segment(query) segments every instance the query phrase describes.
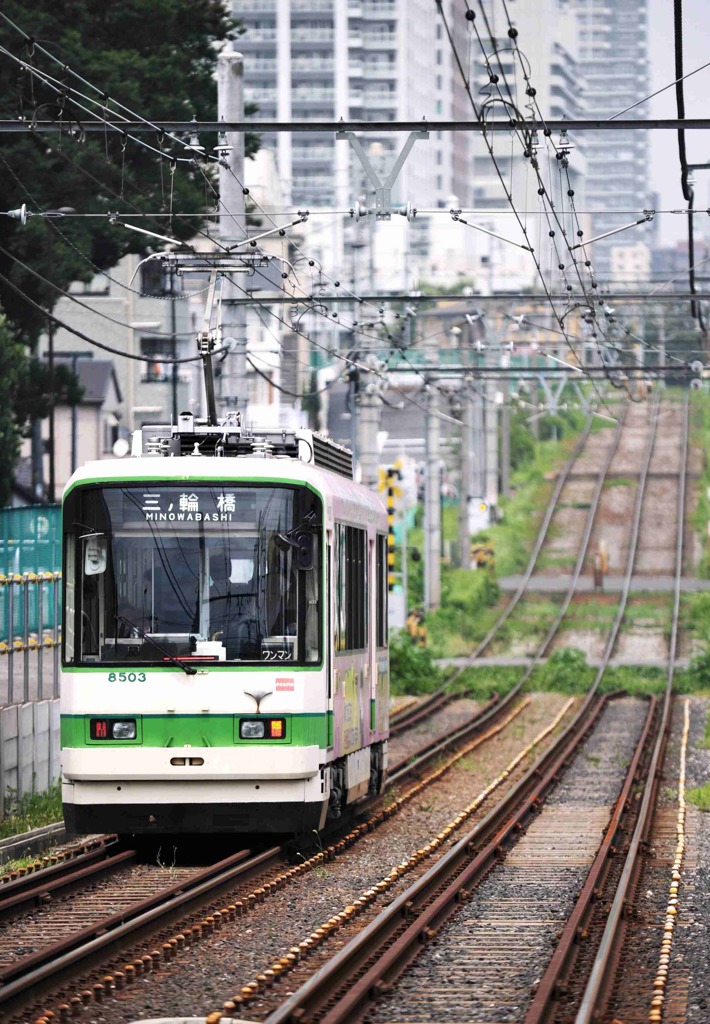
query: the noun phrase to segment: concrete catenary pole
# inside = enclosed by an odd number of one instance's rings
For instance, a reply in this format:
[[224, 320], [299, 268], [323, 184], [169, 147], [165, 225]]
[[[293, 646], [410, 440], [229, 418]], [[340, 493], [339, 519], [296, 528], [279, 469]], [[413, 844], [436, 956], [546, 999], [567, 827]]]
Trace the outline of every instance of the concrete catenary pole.
[[[498, 476], [499, 470], [498, 447], [498, 422], [499, 408], [497, 398], [499, 381], [490, 376], [485, 382], [486, 398], [484, 413], [485, 421], [486, 472], [485, 491], [485, 499], [491, 513], [491, 522], [495, 521], [494, 517], [497, 513], [498, 499]], [[486, 364], [492, 367], [496, 365], [496, 352], [488, 349]]]
[[[222, 294], [222, 343], [231, 345], [231, 350], [221, 365], [222, 372], [216, 383], [218, 400], [222, 412], [238, 409], [245, 418], [248, 404], [246, 351], [247, 347], [245, 307], [233, 304], [232, 300], [242, 295], [237, 286], [225, 279]], [[246, 235], [245, 198], [243, 191], [244, 171], [244, 133], [227, 133], [227, 141], [232, 151], [220, 161], [219, 173], [220, 212], [219, 217], [219, 236], [222, 243], [229, 245], [242, 241]], [[232, 50], [223, 50], [218, 57], [218, 118], [227, 122], [244, 121], [243, 55]]]
[[[441, 478], [439, 396], [436, 375], [430, 374], [427, 394], [426, 417], [426, 456], [424, 537], [425, 555], [425, 610], [430, 611], [439, 608], [441, 597]], [[427, 346], [426, 365], [435, 365], [439, 358], [435, 340]]]
[[[359, 390], [356, 397], [357, 415], [356, 425], [357, 439], [356, 443], [361, 474], [361, 483], [371, 489], [377, 491], [379, 482], [379, 463], [378, 436], [380, 424], [381, 403], [380, 394], [380, 378], [370, 369], [361, 369], [359, 373]], [[376, 338], [366, 337], [364, 346], [360, 350], [361, 361], [367, 368], [373, 368], [377, 361], [377, 354], [374, 347], [377, 343]], [[376, 330], [374, 325], [371, 330]]]
[[459, 520], [459, 567], [467, 569], [471, 567], [470, 549], [471, 523], [471, 514], [476, 496], [474, 489], [475, 452], [474, 443], [474, 395], [470, 380], [465, 382], [462, 398], [461, 457], [461, 478]]

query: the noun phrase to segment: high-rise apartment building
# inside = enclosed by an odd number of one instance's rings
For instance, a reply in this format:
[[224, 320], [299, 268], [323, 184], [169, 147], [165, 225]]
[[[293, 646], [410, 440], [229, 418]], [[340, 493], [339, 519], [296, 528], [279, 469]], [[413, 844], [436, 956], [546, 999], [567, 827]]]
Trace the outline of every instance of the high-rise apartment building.
[[[469, 118], [469, 109], [453, 56], [432, 0], [249, 0], [234, 0], [233, 11], [246, 30], [236, 44], [244, 54], [245, 99], [259, 104], [258, 118], [284, 121], [309, 119], [418, 120], [422, 118]], [[279, 171], [287, 197], [294, 206], [351, 206], [365, 185], [362, 169], [345, 141], [336, 142], [331, 134], [265, 135], [262, 144], [276, 149]], [[400, 175], [393, 199], [429, 207], [444, 206], [450, 194], [461, 195], [468, 182], [468, 137], [463, 133], [433, 133], [429, 141], [418, 145]], [[387, 170], [406, 137], [383, 134], [380, 138], [368, 134], [365, 143], [382, 172]], [[464, 17], [451, 17], [456, 33], [466, 35]], [[460, 6], [452, 0], [445, 0], [446, 10]]]
[[[581, 117], [583, 81], [578, 60], [577, 21], [566, 0], [513, 0], [507, 7], [518, 33], [513, 50], [506, 11], [499, 0], [486, 0], [476, 22], [480, 39], [473, 38], [471, 60], [473, 93], [481, 116], [503, 121], [512, 116], [558, 119]], [[586, 140], [570, 132], [568, 168], [555, 159], [562, 146], [557, 132], [549, 144], [540, 132], [534, 141], [542, 180], [558, 214], [556, 219], [538, 194], [539, 182], [529, 159], [524, 156], [524, 142], [516, 132], [488, 135], [491, 153], [484, 139], [477, 136], [473, 143], [472, 180], [476, 224], [516, 243], [533, 245], [545, 279], [564, 288], [558, 264], [568, 264], [564, 244], [551, 238], [550, 231], [560, 237], [562, 229], [573, 239], [579, 227], [567, 192], [572, 189], [577, 209], [585, 209]], [[530, 254], [499, 239], [479, 235], [477, 280], [486, 282], [492, 291], [540, 288], [540, 280]], [[536, 95], [526, 93], [525, 70]], [[510, 194], [518, 217], [512, 214], [506, 191]], [[589, 224], [580, 216], [581, 228], [587, 232]], [[526, 241], [521, 225], [529, 232]]]
[[[580, 66], [586, 83], [583, 97], [584, 117], [608, 119], [649, 94], [648, 39], [648, 0], [566, 0], [577, 16]], [[632, 219], [627, 213], [652, 205], [649, 190], [649, 144], [647, 133], [642, 131], [610, 131], [586, 134], [587, 174], [586, 197], [589, 209], [596, 211], [591, 222], [594, 236], [609, 231]], [[614, 247], [637, 244], [641, 239], [630, 234], [618, 236], [593, 244], [593, 260], [597, 272], [606, 276], [612, 269], [611, 251]], [[625, 119], [648, 117], [647, 108], [641, 107], [624, 114]]]

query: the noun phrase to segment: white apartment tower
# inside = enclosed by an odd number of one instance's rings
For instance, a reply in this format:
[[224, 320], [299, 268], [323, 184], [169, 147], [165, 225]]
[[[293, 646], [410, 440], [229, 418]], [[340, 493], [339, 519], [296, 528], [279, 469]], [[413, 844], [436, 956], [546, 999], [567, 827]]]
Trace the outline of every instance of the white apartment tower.
[[[580, 65], [585, 80], [584, 117], [607, 119], [649, 94], [648, 37], [648, 0], [568, 0], [578, 19]], [[591, 210], [604, 211], [594, 214], [592, 228], [594, 236], [609, 231], [632, 219], [628, 214], [612, 212], [636, 210], [650, 205], [647, 132], [641, 131], [609, 131], [588, 134], [585, 139], [587, 155], [587, 201]], [[606, 276], [612, 269], [612, 249], [616, 246], [637, 244], [640, 239], [631, 233], [593, 244], [593, 261], [598, 272]], [[643, 106], [624, 114], [624, 118], [643, 118], [648, 116], [647, 108]]]
[[[257, 118], [283, 121], [344, 118], [382, 121], [469, 118], [469, 111], [450, 48], [433, 0], [249, 0], [233, 0], [233, 12], [246, 29], [235, 44], [244, 53], [245, 99], [259, 104]], [[348, 209], [363, 191], [364, 180], [359, 163], [345, 141], [336, 142], [331, 134], [281, 134], [263, 137], [263, 145], [276, 149], [279, 172], [288, 202], [295, 207], [327, 206]], [[407, 200], [421, 207], [443, 207], [452, 193], [462, 196], [469, 180], [467, 135], [433, 132], [428, 143], [418, 143], [403, 170], [393, 196], [394, 202]], [[370, 135], [363, 141], [377, 168], [385, 173], [407, 137], [383, 134], [380, 138]], [[453, 16], [451, 20], [465, 39], [465, 19]], [[456, 0], [444, 0], [453, 15]]]
[[[479, 112], [488, 108], [487, 116], [503, 122], [515, 112], [505, 101], [512, 101], [520, 116], [550, 119], [574, 119], [583, 116], [580, 95], [584, 87], [578, 60], [577, 22], [566, 0], [510, 0], [507, 7], [517, 32], [515, 53], [508, 33], [509, 25], [503, 5], [497, 0], [485, 0], [485, 19], [479, 7], [476, 23], [481, 40], [472, 40], [472, 86]], [[524, 154], [522, 140], [516, 133], [489, 133], [494, 159], [480, 136], [473, 141], [473, 202], [476, 224], [518, 243], [525, 242], [518, 219], [512, 215], [504, 190], [510, 191], [521, 222], [529, 232], [528, 243], [534, 247], [545, 278], [556, 288], [565, 286], [564, 278], [560, 276], [559, 263], [570, 263], [560, 236], [562, 227], [572, 239], [579, 226], [572, 211], [568, 189], [573, 189], [575, 206], [581, 211], [585, 209], [586, 140], [570, 132], [569, 167], [563, 170], [556, 160], [556, 152], [539, 132], [536, 141], [541, 177], [559, 215], [559, 220], [545, 215], [550, 206], [538, 196], [539, 181]], [[480, 261], [477, 278], [488, 278], [488, 288], [494, 291], [540, 288], [540, 281], [530, 254], [493, 237], [478, 236], [476, 252]], [[534, 98], [527, 94], [523, 66], [535, 91]], [[580, 224], [586, 235], [590, 224], [580, 215]], [[559, 152], [560, 144], [558, 131], [551, 140]], [[559, 237], [556, 245], [550, 239], [550, 229]]]

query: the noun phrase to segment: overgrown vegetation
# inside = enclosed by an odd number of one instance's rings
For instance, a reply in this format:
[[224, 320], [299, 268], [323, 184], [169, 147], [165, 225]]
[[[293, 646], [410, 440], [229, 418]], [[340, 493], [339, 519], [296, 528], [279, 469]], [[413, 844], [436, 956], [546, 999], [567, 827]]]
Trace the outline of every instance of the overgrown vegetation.
[[706, 782], [703, 786], [691, 789], [687, 791], [686, 796], [687, 800], [696, 806], [702, 811], [710, 811], [710, 782]]
[[444, 683], [444, 674], [437, 665], [429, 648], [416, 646], [406, 631], [401, 631], [392, 637], [390, 644], [390, 653], [391, 693], [395, 695], [405, 693], [418, 695], [432, 692]]
[[702, 554], [696, 570], [698, 576], [710, 579], [710, 538], [708, 534], [708, 522], [710, 522], [710, 499], [707, 492], [710, 487], [710, 462], [707, 458], [706, 454], [710, 446], [710, 404], [704, 394], [697, 392], [691, 396], [691, 423], [690, 440], [692, 445], [701, 451], [703, 460], [702, 471], [697, 487], [697, 503], [692, 513], [692, 525], [702, 544]]
[[15, 835], [61, 820], [62, 815], [61, 792], [61, 785], [57, 784], [47, 793], [31, 794], [18, 799], [11, 794], [5, 801], [6, 811], [5, 817], [0, 822], [0, 840]]

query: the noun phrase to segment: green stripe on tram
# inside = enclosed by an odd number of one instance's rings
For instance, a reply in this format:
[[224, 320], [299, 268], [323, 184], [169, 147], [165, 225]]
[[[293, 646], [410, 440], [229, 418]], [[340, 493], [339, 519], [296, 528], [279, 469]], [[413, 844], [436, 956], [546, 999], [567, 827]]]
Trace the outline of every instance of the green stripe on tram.
[[[144, 748], [257, 746], [261, 745], [314, 746], [325, 748], [328, 744], [328, 714], [320, 713], [291, 715], [287, 714], [183, 714], [139, 715], [127, 711], [122, 713], [75, 715], [61, 715], [61, 744], [63, 748], [116, 747], [140, 746]], [[242, 740], [239, 736], [239, 719], [263, 719], [284, 718], [286, 725], [285, 740]], [[90, 720], [100, 718], [125, 720], [136, 718], [137, 736], [135, 740], [90, 739]]]

